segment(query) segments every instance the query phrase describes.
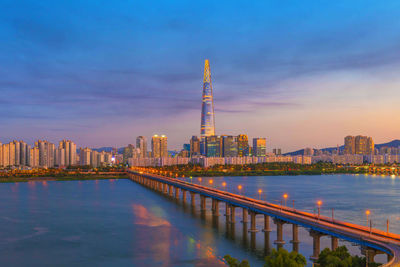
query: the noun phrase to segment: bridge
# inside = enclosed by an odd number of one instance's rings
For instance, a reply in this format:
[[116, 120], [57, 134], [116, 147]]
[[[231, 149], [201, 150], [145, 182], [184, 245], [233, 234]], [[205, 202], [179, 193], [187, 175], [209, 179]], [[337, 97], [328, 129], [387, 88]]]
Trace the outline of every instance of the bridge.
[[387, 263], [381, 266], [388, 267], [400, 267], [400, 235], [342, 221], [332, 218], [313, 214], [284, 206], [271, 203], [216, 189], [194, 184], [177, 179], [135, 170], [127, 170], [128, 177], [133, 181], [149, 188], [160, 192], [170, 197], [179, 199], [182, 194], [182, 201], [186, 204], [188, 193], [190, 194], [190, 206], [196, 207], [196, 194], [200, 199], [200, 209], [203, 213], [206, 209], [206, 199], [211, 199], [212, 203], [211, 207], [213, 216], [219, 216], [219, 203], [225, 203], [225, 214], [227, 222], [235, 223], [235, 212], [236, 208], [242, 208], [242, 222], [246, 225], [250, 222], [248, 231], [253, 235], [259, 230], [256, 227], [256, 215], [264, 215], [264, 228], [261, 230], [268, 234], [270, 230], [271, 217], [276, 225], [277, 231], [277, 238], [274, 243], [281, 248], [285, 242], [283, 239], [283, 224], [290, 224], [292, 227], [292, 237], [293, 249], [298, 251], [298, 226], [308, 229], [313, 240], [313, 255], [309, 258], [317, 261], [320, 251], [320, 238], [325, 235], [331, 236], [331, 250], [337, 249], [339, 239], [345, 240], [360, 245], [368, 263], [374, 262], [374, 258], [376, 254], [386, 253], [388, 257]]

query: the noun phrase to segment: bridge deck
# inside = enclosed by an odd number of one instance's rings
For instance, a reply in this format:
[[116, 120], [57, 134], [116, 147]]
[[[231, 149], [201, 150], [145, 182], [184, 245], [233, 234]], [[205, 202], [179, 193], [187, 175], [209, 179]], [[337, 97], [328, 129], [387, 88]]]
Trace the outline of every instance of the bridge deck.
[[240, 195], [179, 180], [174, 178], [170, 178], [158, 175], [141, 173], [129, 170], [128, 172], [134, 175], [138, 175], [168, 184], [192, 192], [228, 203], [237, 207], [242, 207], [259, 214], [265, 214], [277, 219], [302, 226], [306, 228], [312, 229], [321, 233], [333, 236], [379, 250], [394, 256], [392, 260], [383, 266], [400, 266], [400, 235], [389, 233], [376, 229], [337, 220], [324, 216], [319, 216], [309, 213], [291, 208], [285, 207], [260, 200], [250, 198]]

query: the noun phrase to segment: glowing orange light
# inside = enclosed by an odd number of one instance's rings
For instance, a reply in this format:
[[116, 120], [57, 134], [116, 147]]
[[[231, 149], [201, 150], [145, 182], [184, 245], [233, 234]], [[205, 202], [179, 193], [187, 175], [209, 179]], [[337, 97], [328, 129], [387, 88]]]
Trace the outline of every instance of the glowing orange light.
[[203, 178], [198, 178], [198, 182], [199, 180], [201, 183], [202, 179]]
[[318, 206], [321, 206], [322, 205], [322, 201], [320, 200], [318, 200], [317, 203]]
[[222, 185], [224, 188], [226, 186], [226, 182], [223, 182]]
[[238, 185], [238, 189], [241, 190], [242, 189], [242, 185]]
[[262, 192], [261, 188], [260, 190], [259, 188], [258, 193], [261, 194]]
[[370, 215], [370, 210], [366, 210], [365, 214], [366, 212], [366, 215]]
[[213, 184], [213, 180], [211, 178], [209, 181], [210, 184]]
[[283, 196], [286, 200], [288, 198], [288, 194], [284, 194]]

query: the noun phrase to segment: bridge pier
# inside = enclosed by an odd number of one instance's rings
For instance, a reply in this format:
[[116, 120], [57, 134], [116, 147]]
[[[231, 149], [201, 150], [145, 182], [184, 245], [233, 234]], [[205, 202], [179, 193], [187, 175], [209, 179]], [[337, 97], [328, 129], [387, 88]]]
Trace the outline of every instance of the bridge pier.
[[202, 195], [200, 195], [200, 201], [201, 211], [205, 211], [206, 209], [206, 197]]
[[179, 200], [179, 193], [180, 189], [181, 188], [175, 187], [175, 199], [178, 200]]
[[230, 207], [229, 203], [225, 202], [225, 211], [226, 221], [229, 222], [230, 220]]
[[282, 247], [285, 243], [285, 241], [283, 239], [283, 225], [286, 223], [283, 221], [278, 219], [274, 219], [274, 223], [276, 224], [277, 228], [277, 240], [273, 241], [275, 242], [273, 243], [278, 245], [278, 247]]
[[293, 245], [293, 251], [294, 251], [298, 252], [299, 246], [300, 240], [299, 242], [298, 233], [298, 225], [296, 224], [292, 224], [292, 240], [290, 241]]
[[167, 184], [163, 183], [162, 186], [163, 189], [162, 190], [164, 194], [167, 194], [167, 189], [168, 191]]
[[[374, 263], [375, 262], [374, 259], [377, 254], [382, 254], [384, 253], [375, 249], [366, 247], [362, 247], [361, 252], [362, 254], [366, 256], [367, 267], [370, 263]], [[389, 257], [388, 260], [389, 262]]]
[[169, 185], [169, 196], [172, 197], [173, 197], [173, 186], [171, 185]]
[[337, 249], [338, 247], [338, 238], [333, 236], [331, 236], [331, 250], [333, 251]]
[[213, 199], [213, 216], [219, 216], [219, 201], [215, 199]]
[[264, 214], [264, 229], [261, 231], [266, 232], [271, 232], [270, 225], [270, 217], [268, 215]]
[[256, 213], [254, 211], [250, 211], [250, 227], [249, 232], [253, 232], [254, 233], [258, 231], [256, 227]]
[[324, 234], [321, 233], [314, 230], [310, 230], [310, 236], [313, 237], [313, 255], [309, 258], [314, 261], [315, 261], [318, 259], [320, 252], [320, 239]]
[[191, 198], [191, 206], [194, 207], [195, 207], [196, 203], [195, 205], [195, 193], [194, 192], [190, 192]]
[[243, 210], [242, 217], [243, 217], [242, 220], [243, 223], [248, 223], [248, 210], [245, 208], [241, 209]]
[[236, 207], [232, 205], [230, 205], [230, 223], [235, 223], [235, 209]]
[[182, 199], [183, 203], [186, 203], [186, 193], [187, 191], [182, 189]]

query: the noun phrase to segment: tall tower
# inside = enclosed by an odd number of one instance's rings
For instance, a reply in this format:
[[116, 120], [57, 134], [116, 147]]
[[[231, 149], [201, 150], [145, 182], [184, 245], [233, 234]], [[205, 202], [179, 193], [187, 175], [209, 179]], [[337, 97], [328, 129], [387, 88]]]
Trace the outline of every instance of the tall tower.
[[215, 135], [215, 123], [214, 112], [213, 93], [211, 79], [211, 75], [209, 61], [207, 58], [205, 61], [204, 73], [203, 86], [202, 104], [201, 123], [201, 137], [211, 136]]

